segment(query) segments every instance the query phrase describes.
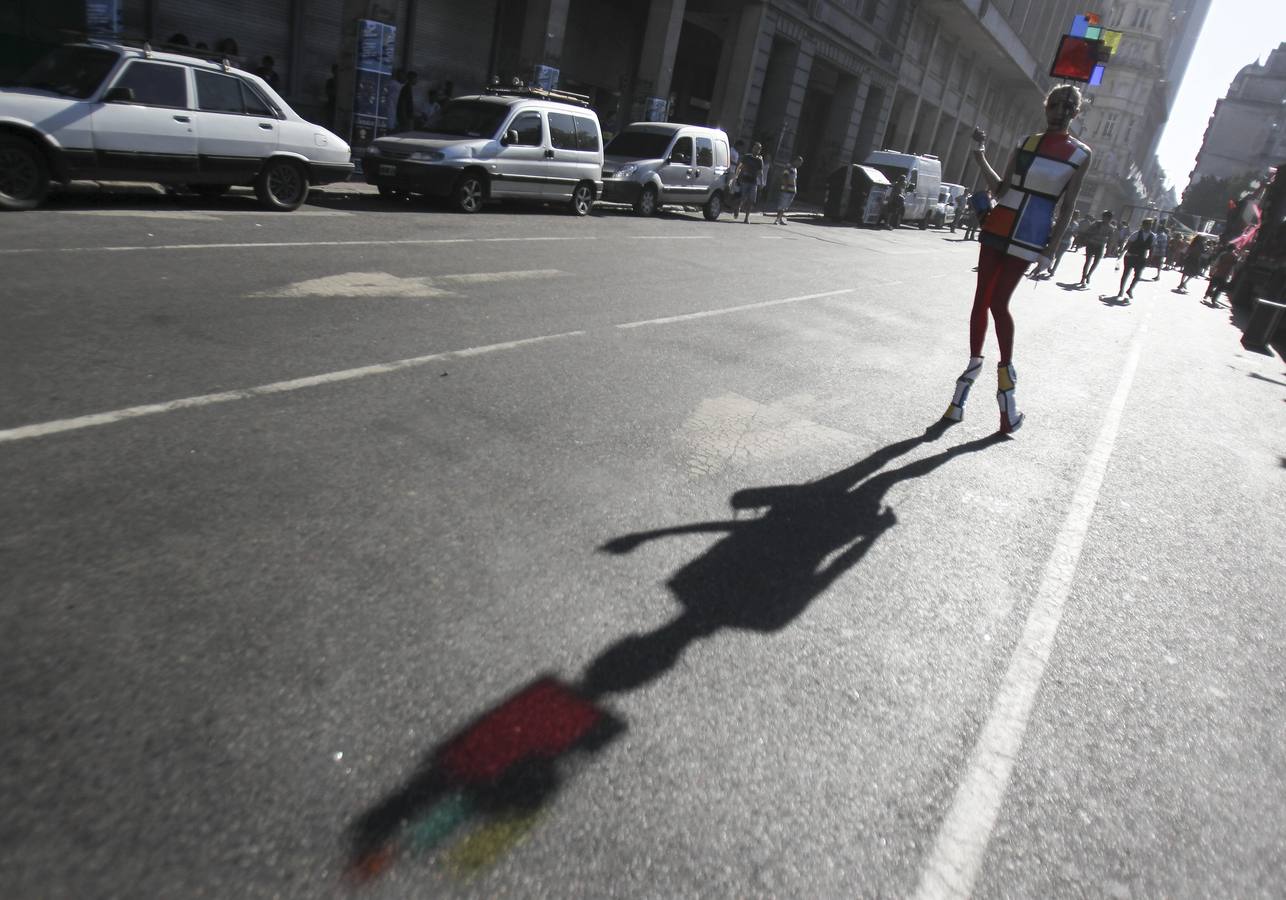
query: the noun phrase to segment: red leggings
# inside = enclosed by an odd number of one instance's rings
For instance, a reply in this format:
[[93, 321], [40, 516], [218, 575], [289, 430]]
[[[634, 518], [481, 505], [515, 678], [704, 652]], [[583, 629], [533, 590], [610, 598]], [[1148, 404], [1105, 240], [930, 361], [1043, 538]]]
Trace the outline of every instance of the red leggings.
[[993, 318], [1000, 351], [999, 363], [1003, 365], [1011, 362], [1014, 332], [1013, 320], [1008, 308], [1011, 295], [1029, 264], [1026, 260], [1008, 254], [984, 244], [980, 249], [977, 285], [970, 321], [970, 356], [980, 357], [987, 330], [987, 316], [989, 310]]

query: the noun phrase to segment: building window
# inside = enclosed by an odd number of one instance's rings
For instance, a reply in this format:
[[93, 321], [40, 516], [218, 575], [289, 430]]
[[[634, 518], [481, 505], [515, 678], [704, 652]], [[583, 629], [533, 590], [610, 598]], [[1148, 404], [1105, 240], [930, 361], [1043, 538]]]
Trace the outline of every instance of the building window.
[[1117, 112], [1107, 112], [1101, 121], [1096, 135], [1106, 138], [1112, 138], [1118, 123], [1119, 115]]
[[879, 0], [866, 0], [862, 9], [861, 15], [864, 21], [868, 23], [874, 22], [877, 16], [879, 5]]
[[1119, 26], [1123, 20], [1126, 13], [1129, 9], [1129, 4], [1122, 4], [1112, 11], [1109, 21], [1109, 25], [1113, 27]]

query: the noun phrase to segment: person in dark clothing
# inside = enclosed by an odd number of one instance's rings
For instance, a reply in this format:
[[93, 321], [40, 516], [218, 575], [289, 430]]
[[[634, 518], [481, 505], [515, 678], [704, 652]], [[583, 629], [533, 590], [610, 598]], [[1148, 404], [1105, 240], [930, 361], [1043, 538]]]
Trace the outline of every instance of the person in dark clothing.
[[[1133, 299], [1132, 291], [1140, 279], [1142, 270], [1154, 247], [1153, 220], [1149, 218], [1142, 221], [1140, 229], [1134, 232], [1126, 241], [1123, 251], [1123, 272], [1118, 292], [1113, 299]], [[1133, 279], [1127, 288], [1126, 283], [1133, 274]]]
[[762, 145], [754, 141], [748, 153], [742, 155], [738, 165], [736, 179], [740, 197], [735, 218], [745, 212], [744, 222], [748, 224], [751, 213], [757, 200], [760, 176], [763, 170]]
[[1103, 210], [1101, 219], [1084, 227], [1080, 232], [1079, 240], [1085, 250], [1085, 260], [1081, 279], [1077, 286], [1078, 290], [1088, 287], [1089, 280], [1103, 256], [1105, 247], [1114, 232], [1113, 213], [1108, 210]]
[[1218, 299], [1221, 293], [1226, 292], [1234, 268], [1238, 260], [1237, 251], [1230, 246], [1226, 246], [1219, 254], [1210, 269], [1208, 287], [1204, 297], [1213, 308], [1221, 306]]
[[264, 80], [274, 91], [278, 90], [280, 79], [279, 75], [274, 69], [275, 62], [272, 56], [266, 55], [262, 57], [261, 66], [254, 73]]
[[338, 67], [337, 63], [331, 66], [331, 73], [325, 84], [326, 123], [327, 127], [333, 127], [336, 109], [337, 99], [337, 89]]
[[413, 128], [415, 121], [415, 109], [414, 86], [418, 79], [418, 73], [409, 70], [406, 74], [405, 81], [397, 96], [395, 103], [396, 115], [396, 130], [405, 131]]

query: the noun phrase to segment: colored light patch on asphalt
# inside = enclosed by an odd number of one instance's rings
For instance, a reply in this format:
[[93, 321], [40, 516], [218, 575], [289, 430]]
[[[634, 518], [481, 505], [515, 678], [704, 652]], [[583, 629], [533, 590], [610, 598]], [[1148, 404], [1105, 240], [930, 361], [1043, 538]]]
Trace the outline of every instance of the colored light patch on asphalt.
[[424, 853], [433, 850], [474, 814], [476, 807], [462, 792], [457, 791], [446, 797], [410, 826], [406, 839], [409, 849], [417, 853]]
[[443, 857], [443, 864], [449, 873], [460, 878], [467, 878], [495, 865], [498, 861], [528, 837], [541, 817], [537, 812], [521, 815], [507, 816], [488, 823], [471, 834]]
[[446, 746], [439, 756], [439, 765], [451, 779], [467, 784], [480, 784], [494, 782], [515, 765], [526, 760], [556, 758], [569, 750], [599, 724], [604, 716], [595, 706], [550, 678], [538, 681], [494, 710]]

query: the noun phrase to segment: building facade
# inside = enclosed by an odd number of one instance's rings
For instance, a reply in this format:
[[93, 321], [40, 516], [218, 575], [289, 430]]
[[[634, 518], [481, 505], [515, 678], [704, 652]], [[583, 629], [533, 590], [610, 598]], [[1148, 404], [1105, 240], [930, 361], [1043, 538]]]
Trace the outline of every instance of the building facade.
[[[559, 88], [587, 95], [609, 134], [629, 122], [650, 118], [722, 126], [733, 139], [759, 140], [773, 162], [802, 154], [801, 193], [818, 195], [827, 172], [881, 147], [938, 156], [945, 180], [975, 186], [979, 176], [969, 157], [973, 129], [982, 126], [998, 151], [1043, 126], [1041, 99], [1052, 83], [1047, 73], [1059, 39], [1084, 5], [1075, 0], [483, 0], [120, 0], [124, 31], [159, 42], [176, 33], [212, 48], [225, 38], [236, 40], [241, 65], [253, 69], [265, 55], [274, 57], [284, 95], [303, 114], [322, 119], [330, 66], [352, 57], [355, 19], [376, 19], [398, 26], [397, 66], [418, 72], [420, 93], [451, 83], [455, 96], [478, 91], [494, 79], [532, 81], [538, 73], [554, 78]], [[1128, 34], [1103, 86], [1089, 91], [1093, 103], [1081, 127], [1097, 156], [1083, 208], [1145, 206], [1157, 173], [1150, 159], [1209, 0], [1135, 0], [1114, 3], [1105, 20]]]
[[1124, 34], [1101, 85], [1086, 89], [1090, 104], [1082, 119], [1080, 136], [1095, 150], [1094, 166], [1086, 179], [1078, 206], [1084, 214], [1110, 209], [1122, 220], [1134, 225], [1147, 215], [1157, 215], [1173, 208], [1173, 198], [1156, 158], [1156, 149], [1199, 32], [1209, 8], [1211, 0], [1117, 0], [1103, 14], [1105, 25]]
[[1242, 68], [1233, 81], [1225, 97], [1217, 101], [1190, 177], [1192, 184], [1208, 176], [1219, 178], [1238, 177], [1248, 173], [1264, 174], [1268, 168], [1286, 160], [1286, 41], [1262, 63], [1253, 63]]

